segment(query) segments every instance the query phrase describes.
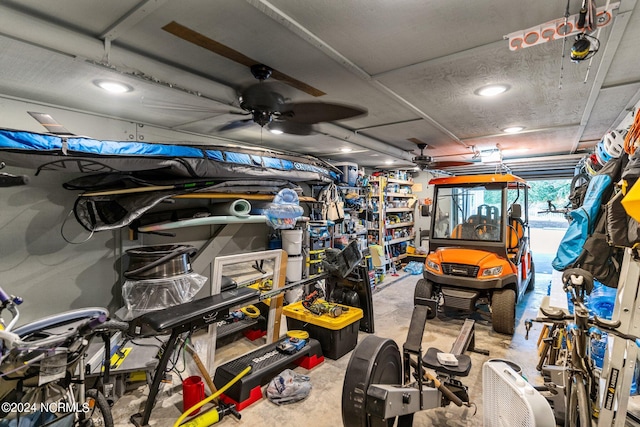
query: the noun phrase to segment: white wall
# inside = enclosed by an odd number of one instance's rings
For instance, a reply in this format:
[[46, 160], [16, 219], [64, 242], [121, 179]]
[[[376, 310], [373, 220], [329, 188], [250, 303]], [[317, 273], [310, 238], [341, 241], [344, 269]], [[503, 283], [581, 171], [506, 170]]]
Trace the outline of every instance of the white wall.
[[[142, 235], [136, 240], [128, 240], [128, 229], [96, 233], [92, 236], [77, 223], [71, 211], [78, 192], [65, 190], [61, 185], [79, 174], [45, 171], [35, 177], [35, 170], [6, 167], [2, 172], [28, 175], [32, 181], [26, 186], [0, 188], [0, 284], [8, 293], [21, 296], [25, 301], [21, 307], [21, 323], [70, 309], [91, 306], [106, 306], [112, 311], [121, 306], [120, 286], [122, 282], [121, 273], [123, 269], [121, 258], [124, 250], [142, 245], [155, 244], [190, 243], [199, 248], [214, 230], [210, 226], [181, 230], [175, 238]], [[91, 115], [9, 99], [0, 98], [0, 127], [41, 132], [45, 130], [25, 112], [30, 111], [50, 113], [69, 130], [75, 133], [102, 139], [160, 141], [180, 141], [217, 142], [210, 138], [146, 126], [141, 127], [134, 123]], [[261, 225], [247, 225], [242, 227], [233, 242], [218, 250], [222, 255], [264, 249], [268, 228]], [[62, 238], [61, 229], [63, 223], [65, 237], [73, 242], [87, 241], [81, 244], [69, 244]], [[200, 297], [210, 288], [207, 282]]]

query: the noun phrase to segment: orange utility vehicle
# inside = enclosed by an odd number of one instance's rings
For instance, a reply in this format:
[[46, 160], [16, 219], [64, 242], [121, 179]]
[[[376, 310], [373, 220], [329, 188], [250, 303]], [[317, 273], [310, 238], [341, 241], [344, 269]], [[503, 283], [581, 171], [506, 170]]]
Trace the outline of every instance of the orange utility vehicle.
[[528, 288], [533, 288], [535, 281], [534, 266], [530, 249], [530, 237], [528, 223], [528, 185], [522, 178], [508, 174], [490, 174], [485, 175], [438, 178], [430, 181], [434, 188], [429, 253], [426, 259], [421, 286], [417, 286], [422, 297], [438, 299], [441, 306], [471, 311], [488, 306], [494, 331], [512, 335], [515, 328], [515, 306]]

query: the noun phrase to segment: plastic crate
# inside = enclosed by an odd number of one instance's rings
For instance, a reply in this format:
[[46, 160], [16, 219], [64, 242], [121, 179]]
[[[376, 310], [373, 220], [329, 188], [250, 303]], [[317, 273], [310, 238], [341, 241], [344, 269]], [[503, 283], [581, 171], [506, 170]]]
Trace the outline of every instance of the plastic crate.
[[319, 315], [315, 315], [303, 307], [301, 301], [284, 307], [283, 312], [287, 319], [287, 326], [289, 330], [304, 330], [308, 332], [310, 336], [320, 342], [324, 356], [334, 360], [338, 359], [349, 352], [354, 349], [357, 344], [358, 334], [360, 321], [363, 317], [363, 311], [359, 308], [336, 304], [349, 311], [344, 311], [342, 315], [334, 318], [327, 314]]
[[310, 244], [310, 250], [313, 251], [329, 248], [330, 246], [331, 240], [329, 239], [316, 238], [312, 238]]

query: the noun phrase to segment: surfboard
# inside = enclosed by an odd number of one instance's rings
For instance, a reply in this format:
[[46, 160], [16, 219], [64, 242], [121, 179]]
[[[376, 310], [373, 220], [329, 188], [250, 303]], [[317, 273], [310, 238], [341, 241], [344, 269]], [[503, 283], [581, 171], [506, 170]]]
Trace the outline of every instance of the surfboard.
[[81, 172], [86, 174], [153, 172], [164, 175], [168, 178], [229, 180], [234, 179], [285, 179], [292, 182], [339, 182], [342, 174], [338, 168], [319, 158], [301, 154], [246, 146], [196, 145], [192, 143], [151, 143], [147, 142], [100, 140], [73, 135], [45, 134], [9, 129], [0, 129], [0, 160], [10, 166], [35, 169], [39, 173], [44, 170], [63, 172]]
[[220, 216], [211, 216], [207, 217], [182, 220], [172, 222], [142, 226], [137, 229], [138, 232], [154, 232], [171, 230], [183, 228], [207, 225], [228, 224], [247, 224], [266, 223], [268, 220], [265, 215], [251, 215], [243, 217], [231, 215], [224, 215]]

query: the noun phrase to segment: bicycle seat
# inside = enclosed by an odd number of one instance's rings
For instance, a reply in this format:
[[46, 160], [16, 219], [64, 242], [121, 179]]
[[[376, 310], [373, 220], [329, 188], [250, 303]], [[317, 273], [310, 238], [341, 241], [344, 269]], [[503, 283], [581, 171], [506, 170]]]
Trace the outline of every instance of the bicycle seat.
[[566, 313], [562, 309], [554, 307], [540, 307], [539, 309], [545, 317], [546, 317], [552, 320], [563, 320], [568, 318]]
[[423, 358], [423, 364], [427, 367], [433, 369], [437, 372], [448, 374], [450, 376], [465, 377], [469, 374], [471, 367], [471, 360], [469, 356], [464, 354], [456, 355], [458, 362], [458, 366], [452, 366], [442, 365], [438, 360], [438, 353], [445, 353], [434, 347], [428, 349]]

